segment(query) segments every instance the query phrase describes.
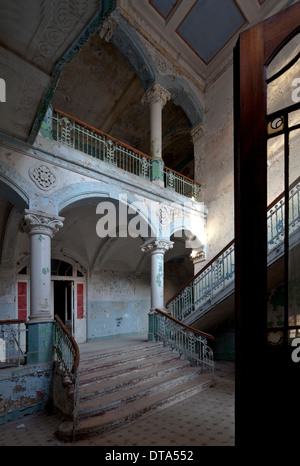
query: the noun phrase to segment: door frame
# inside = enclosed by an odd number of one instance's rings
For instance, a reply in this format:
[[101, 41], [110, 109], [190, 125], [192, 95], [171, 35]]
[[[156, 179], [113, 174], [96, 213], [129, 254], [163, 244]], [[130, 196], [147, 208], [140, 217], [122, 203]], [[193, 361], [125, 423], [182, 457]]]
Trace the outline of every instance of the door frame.
[[[300, 2], [242, 33], [235, 48], [234, 55], [234, 116], [235, 218], [235, 255], [236, 259], [235, 278], [236, 336], [236, 443], [249, 443], [249, 432], [246, 426], [255, 427], [255, 442], [265, 442], [266, 430], [274, 433], [281, 421], [287, 427], [291, 424], [286, 417], [294, 406], [288, 402], [292, 398], [290, 390], [297, 387], [295, 369], [288, 362], [285, 354], [279, 362], [278, 355], [269, 351], [266, 338], [267, 322], [267, 224], [266, 220], [267, 206], [267, 114], [266, 107], [267, 97], [266, 68], [282, 47], [300, 30]], [[292, 427], [284, 432], [280, 430], [280, 435], [291, 435]], [[278, 401], [284, 399], [280, 409], [276, 409]]]

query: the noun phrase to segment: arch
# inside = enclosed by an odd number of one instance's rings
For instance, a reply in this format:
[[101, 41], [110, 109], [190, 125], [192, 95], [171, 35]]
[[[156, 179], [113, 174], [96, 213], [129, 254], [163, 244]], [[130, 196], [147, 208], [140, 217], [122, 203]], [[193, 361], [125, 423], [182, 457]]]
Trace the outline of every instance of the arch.
[[33, 190], [31, 186], [20, 174], [10, 167], [4, 163], [5, 162], [0, 161], [0, 195], [7, 200], [21, 212], [24, 212], [25, 208], [29, 208], [30, 200], [33, 196], [31, 194]]
[[206, 241], [205, 228], [204, 221], [202, 227], [199, 228], [199, 225], [193, 224], [194, 223], [192, 219], [187, 218], [182, 221], [176, 221], [172, 223], [170, 230], [170, 237], [181, 238], [185, 241], [185, 247], [189, 249], [196, 250], [203, 250], [206, 246]]
[[[155, 81], [171, 93], [174, 104], [180, 106], [187, 116], [192, 126], [195, 127], [203, 121], [204, 115], [204, 110], [197, 97], [187, 81], [177, 76], [175, 78], [163, 73], [159, 68], [159, 64], [160, 60], [156, 60], [151, 56], [140, 38], [129, 22], [116, 12], [114, 12], [114, 16], [117, 22], [113, 37], [111, 42], [128, 60], [132, 65], [146, 92]], [[166, 61], [165, 56], [162, 61]]]
[[133, 67], [143, 86], [146, 91], [154, 82], [156, 78], [156, 68], [149, 56], [144, 45], [136, 32], [126, 20], [119, 14], [117, 18], [117, 25], [111, 42], [128, 60]]
[[114, 187], [105, 191], [99, 186], [99, 183], [87, 182], [83, 182], [63, 188], [55, 193], [54, 197], [58, 214], [63, 215], [65, 211], [73, 207], [88, 206], [95, 206], [95, 215], [97, 206], [101, 201], [112, 201], [116, 205], [125, 205], [134, 212], [138, 213], [146, 224], [148, 225], [150, 231], [156, 234], [159, 227], [158, 220], [153, 217], [147, 207], [148, 206], [142, 204], [139, 199], [132, 194], [124, 192]]

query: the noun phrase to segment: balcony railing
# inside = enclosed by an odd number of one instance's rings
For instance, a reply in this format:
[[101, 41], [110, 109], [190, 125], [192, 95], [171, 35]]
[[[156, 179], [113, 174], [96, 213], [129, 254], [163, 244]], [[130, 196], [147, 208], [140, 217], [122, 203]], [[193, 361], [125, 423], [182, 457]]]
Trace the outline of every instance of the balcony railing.
[[[127, 145], [89, 125], [59, 110], [54, 109], [52, 117], [53, 125], [52, 133], [54, 140], [58, 142], [69, 146], [73, 148], [141, 178], [152, 181], [152, 161], [151, 157]], [[165, 187], [177, 193], [195, 200], [199, 200], [200, 184], [169, 168], [164, 167], [164, 181]]]
[[[204, 307], [216, 302], [217, 298], [223, 299], [234, 291], [235, 269], [235, 245], [233, 239], [227, 246], [194, 277], [189, 282], [183, 286], [180, 291], [165, 304], [170, 310], [170, 314], [175, 318], [182, 321], [192, 314], [197, 315]], [[270, 254], [284, 243], [285, 229], [285, 199], [283, 193], [269, 206], [267, 216], [268, 238], [268, 253]], [[289, 237], [291, 241], [300, 226], [300, 177], [290, 186], [289, 199]]]
[[7, 320], [3, 321], [0, 321], [0, 368], [3, 368], [13, 366], [18, 366], [26, 363], [27, 354], [26, 349], [26, 333], [27, 331], [24, 320]]

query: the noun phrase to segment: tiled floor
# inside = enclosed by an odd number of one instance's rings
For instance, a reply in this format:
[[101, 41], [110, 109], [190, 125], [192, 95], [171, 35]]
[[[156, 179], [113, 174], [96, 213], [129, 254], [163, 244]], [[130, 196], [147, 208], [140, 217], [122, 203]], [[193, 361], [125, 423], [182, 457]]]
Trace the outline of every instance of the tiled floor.
[[214, 386], [200, 393], [172, 406], [150, 415], [131, 424], [104, 435], [91, 437], [74, 443], [65, 443], [58, 440], [55, 436], [55, 431], [60, 422], [58, 415], [45, 413], [26, 416], [16, 421], [9, 421], [4, 425], [0, 425], [0, 446], [105, 446], [109, 447], [118, 446], [136, 446], [140, 447], [167, 446], [171, 447], [182, 446], [234, 446], [235, 431], [234, 424], [234, 402], [235, 380], [233, 363], [217, 364]]

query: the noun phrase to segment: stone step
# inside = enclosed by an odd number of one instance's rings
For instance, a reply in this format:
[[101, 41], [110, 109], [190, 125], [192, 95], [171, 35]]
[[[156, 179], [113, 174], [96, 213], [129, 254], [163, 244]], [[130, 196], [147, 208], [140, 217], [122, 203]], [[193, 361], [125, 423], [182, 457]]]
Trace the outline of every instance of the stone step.
[[190, 367], [185, 367], [174, 376], [174, 373], [168, 373], [162, 374], [160, 378], [150, 384], [149, 381], [142, 380], [137, 384], [127, 388], [120, 392], [120, 390], [116, 390], [110, 393], [104, 393], [85, 400], [80, 400], [79, 419], [85, 418], [89, 416], [94, 416], [106, 414], [109, 411], [116, 409], [120, 409], [120, 407], [131, 404], [137, 400], [142, 399], [156, 393], [165, 391], [174, 387], [190, 381], [198, 377], [198, 373]]
[[59, 428], [57, 434], [60, 439], [65, 440], [73, 439], [78, 440], [90, 435], [103, 434], [128, 424], [144, 416], [151, 414], [174, 404], [189, 397], [194, 395], [207, 388], [211, 385], [211, 375], [202, 374], [188, 382], [151, 395], [145, 398], [136, 400], [129, 404], [103, 414], [92, 416], [79, 420], [73, 432], [73, 428], [72, 423], [63, 423]]
[[163, 354], [168, 354], [169, 352], [168, 348], [160, 347], [155, 347], [157, 348], [143, 349], [134, 351], [123, 354], [123, 353], [120, 354], [116, 353], [107, 355], [105, 354], [93, 359], [92, 361], [89, 361], [85, 364], [80, 363], [79, 372], [79, 376], [82, 378], [89, 374], [97, 371], [109, 369], [115, 367], [120, 367], [129, 364], [133, 362], [142, 364], [144, 360], [149, 360], [149, 358], [153, 358]]
[[150, 342], [146, 341], [146, 342], [141, 343], [122, 348], [116, 349], [108, 352], [99, 350], [98, 349], [97, 353], [94, 352], [81, 355], [80, 362], [80, 367], [84, 368], [89, 367], [94, 363], [96, 364], [100, 357], [102, 361], [106, 361], [113, 358], [125, 358], [137, 352], [142, 353], [147, 353], [149, 354], [152, 350], [156, 352], [161, 350], [165, 348], [162, 342]]
[[100, 379], [104, 382], [109, 379], [113, 380], [121, 376], [129, 373], [132, 374], [139, 372], [143, 368], [148, 368], [154, 371], [157, 365], [161, 365], [162, 364], [166, 365], [171, 362], [175, 360], [180, 360], [180, 355], [177, 353], [173, 353], [167, 352], [158, 355], [150, 356], [149, 358], [145, 358], [141, 364], [140, 361], [132, 360], [124, 364], [120, 364], [116, 363], [110, 366], [104, 367], [94, 371], [82, 374], [79, 374], [79, 383], [81, 387], [91, 384]]
[[77, 421], [74, 429], [73, 422], [67, 421], [60, 426], [57, 433], [58, 437], [63, 440], [79, 439], [91, 435], [107, 432], [176, 403], [203, 390], [212, 384], [212, 374], [200, 374], [200, 367], [193, 367], [177, 353], [159, 343], [147, 344], [143, 343], [136, 346], [101, 354], [86, 358], [80, 363], [79, 382], [79, 401]]
[[112, 393], [118, 390], [121, 391], [141, 383], [149, 383], [161, 377], [165, 374], [171, 374], [173, 375], [185, 368], [190, 366], [189, 362], [185, 360], [177, 360], [176, 364], [168, 362], [162, 363], [158, 362], [155, 367], [152, 364], [148, 367], [144, 367], [143, 371], [139, 370], [135, 372], [131, 371], [126, 372], [116, 375], [113, 377], [102, 378], [101, 384], [97, 378], [93, 382], [80, 386], [80, 400], [85, 400], [91, 397], [95, 397], [99, 394]]

